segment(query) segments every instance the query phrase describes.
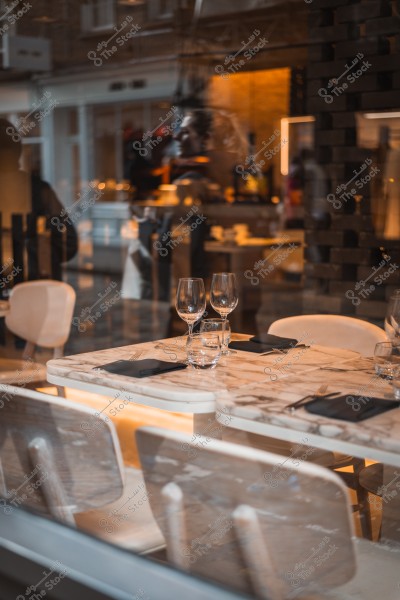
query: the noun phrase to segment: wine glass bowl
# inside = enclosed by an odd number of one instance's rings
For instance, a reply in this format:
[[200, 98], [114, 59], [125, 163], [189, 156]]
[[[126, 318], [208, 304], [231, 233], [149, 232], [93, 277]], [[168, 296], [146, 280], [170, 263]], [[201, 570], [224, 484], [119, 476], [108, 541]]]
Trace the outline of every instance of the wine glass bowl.
[[391, 342], [380, 342], [376, 344], [374, 354], [374, 361], [375, 371], [378, 376], [382, 378], [392, 380], [394, 373], [400, 368], [400, 348], [397, 346], [393, 346]]
[[400, 290], [396, 290], [394, 294], [390, 298], [387, 309], [384, 326], [386, 332], [393, 345], [400, 345]]
[[[213, 274], [210, 295], [210, 304], [226, 323], [228, 315], [236, 308], [238, 302], [238, 291], [235, 274], [223, 272]], [[231, 353], [224, 344], [222, 354], [226, 355]]]
[[238, 303], [238, 294], [235, 273], [217, 273], [213, 275], [211, 286], [210, 302], [215, 311], [220, 314], [221, 318], [226, 319], [229, 314], [235, 309]]
[[205, 311], [206, 305], [206, 297], [204, 283], [203, 279], [199, 278], [181, 278], [178, 282], [175, 305], [179, 317], [188, 324], [189, 334], [190, 336], [192, 334], [194, 325], [202, 316]]

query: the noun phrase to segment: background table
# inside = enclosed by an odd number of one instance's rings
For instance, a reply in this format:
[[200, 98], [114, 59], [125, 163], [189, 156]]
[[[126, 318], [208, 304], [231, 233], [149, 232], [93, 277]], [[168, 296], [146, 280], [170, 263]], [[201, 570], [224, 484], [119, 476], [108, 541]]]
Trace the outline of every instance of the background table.
[[250, 282], [245, 276], [246, 271], [253, 271], [256, 260], [265, 261], [265, 267], [269, 264], [269, 259], [263, 257], [263, 250], [272, 249], [271, 255], [278, 250], [287, 248], [291, 244], [300, 245], [299, 241], [286, 237], [258, 238], [247, 238], [238, 244], [233, 242], [209, 241], [205, 241], [205, 251], [209, 253], [226, 255], [227, 259], [227, 270], [236, 274], [239, 300], [238, 307], [229, 317], [229, 319], [236, 329], [240, 330], [242, 326], [242, 309], [244, 305], [243, 298], [244, 286]]

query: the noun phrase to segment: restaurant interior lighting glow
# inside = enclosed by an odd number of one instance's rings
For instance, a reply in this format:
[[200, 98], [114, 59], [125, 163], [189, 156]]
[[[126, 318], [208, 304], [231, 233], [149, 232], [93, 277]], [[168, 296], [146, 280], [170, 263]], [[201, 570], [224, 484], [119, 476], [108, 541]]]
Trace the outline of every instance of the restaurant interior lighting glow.
[[363, 116], [367, 119], [380, 119], [387, 118], [385, 119], [394, 118], [400, 118], [400, 112], [380, 112], [378, 113], [363, 113], [365, 114]]
[[287, 117], [281, 119], [281, 140], [287, 140], [287, 143], [283, 144], [281, 150], [281, 173], [283, 176], [287, 176], [289, 171], [289, 159], [290, 155], [289, 150], [289, 125], [293, 123], [302, 123], [311, 122], [315, 121], [315, 117], [311, 116], [301, 116], [297, 117]]

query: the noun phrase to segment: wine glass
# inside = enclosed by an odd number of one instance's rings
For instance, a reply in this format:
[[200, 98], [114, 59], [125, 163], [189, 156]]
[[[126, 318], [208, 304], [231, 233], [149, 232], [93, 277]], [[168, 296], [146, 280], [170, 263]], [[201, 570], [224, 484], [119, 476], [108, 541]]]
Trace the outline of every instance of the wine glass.
[[396, 290], [390, 299], [387, 309], [384, 326], [386, 332], [389, 338], [395, 346], [400, 345], [400, 290]]
[[[210, 302], [215, 311], [220, 315], [224, 322], [224, 326], [226, 326], [227, 317], [236, 307], [238, 303], [238, 293], [236, 281], [236, 277], [234, 273], [215, 273], [212, 278], [210, 297]], [[222, 354], [226, 355], [233, 352], [224, 347]]]
[[378, 376], [385, 379], [393, 379], [394, 374], [400, 366], [400, 350], [398, 346], [393, 346], [391, 342], [381, 342], [376, 344], [374, 354], [374, 361], [375, 371]]
[[199, 278], [181, 278], [178, 282], [176, 297], [176, 309], [179, 316], [183, 320], [188, 324], [189, 336], [191, 336], [193, 332], [193, 326], [202, 316], [205, 311], [206, 305], [206, 299], [204, 283], [203, 279]]

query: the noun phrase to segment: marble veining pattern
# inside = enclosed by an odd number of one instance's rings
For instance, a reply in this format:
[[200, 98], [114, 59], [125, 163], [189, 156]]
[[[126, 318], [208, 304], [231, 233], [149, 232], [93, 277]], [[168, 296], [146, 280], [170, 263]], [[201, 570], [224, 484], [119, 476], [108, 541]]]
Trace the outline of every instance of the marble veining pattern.
[[392, 385], [387, 381], [377, 377], [373, 370], [372, 360], [360, 359], [349, 361], [345, 364], [319, 368], [300, 375], [292, 373], [285, 380], [270, 381], [268, 386], [255, 384], [231, 393], [221, 392], [217, 398], [217, 409], [249, 421], [268, 424], [283, 428], [314, 434], [327, 438], [332, 438], [370, 448], [379, 449], [400, 454], [400, 409], [395, 409], [358, 423], [339, 420], [308, 413], [303, 407], [292, 413], [285, 410], [286, 406], [302, 396], [315, 391], [323, 384], [328, 384], [327, 393], [337, 391], [349, 396], [362, 395], [367, 403], [370, 396], [393, 400]]
[[[328, 391], [339, 391], [344, 394], [393, 398], [391, 385], [374, 374], [372, 359], [360, 358], [358, 354], [347, 350], [317, 346], [310, 348], [295, 348], [284, 354], [276, 353], [263, 356], [253, 353], [240, 351], [221, 360], [214, 371], [196, 371], [189, 367], [184, 370], [141, 379], [120, 376], [92, 369], [103, 364], [121, 359], [128, 359], [134, 352], [137, 358], [159, 358], [165, 360], [183, 360], [185, 356], [185, 338], [174, 339], [109, 349], [48, 361], [48, 375], [62, 379], [65, 385], [79, 388], [83, 382], [89, 390], [91, 385], [101, 386], [103, 393], [110, 395], [121, 390], [135, 394], [134, 401], [144, 403], [168, 410], [197, 413], [219, 411], [247, 420], [251, 432], [251, 423], [273, 425], [282, 429], [282, 440], [286, 430], [311, 433], [329, 439], [353, 443], [368, 448], [378, 448], [400, 455], [400, 408], [359, 423], [352, 423], [310, 414], [301, 408], [292, 414], [284, 410], [285, 406], [316, 390], [323, 384], [328, 384]], [[247, 335], [238, 339], [248, 339]]]
[[[190, 399], [198, 401], [214, 399], [217, 392], [225, 390], [229, 391], [256, 383], [269, 382], [270, 378], [284, 379], [291, 373], [301, 373], [318, 368], [318, 365], [327, 365], [337, 361], [349, 360], [356, 353], [316, 346], [312, 348], [293, 349], [286, 354], [272, 354], [264, 356], [242, 351], [220, 360], [216, 369], [207, 371], [197, 371], [189, 367], [185, 370], [139, 379], [109, 373], [105, 371], [94, 370], [105, 364], [122, 359], [128, 360], [134, 354], [141, 353], [136, 359], [155, 358], [173, 362], [185, 360], [185, 338], [175, 338], [158, 342], [150, 342], [117, 348], [108, 349], [51, 360], [47, 364], [47, 373], [51, 376], [56, 376], [68, 379], [68, 385], [79, 387], [79, 381], [109, 388], [110, 392], [124, 389], [128, 392], [132, 392], [173, 401], [187, 401], [190, 393]], [[249, 336], [239, 336], [245, 340]]]

